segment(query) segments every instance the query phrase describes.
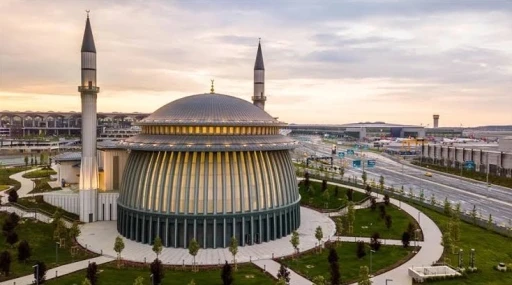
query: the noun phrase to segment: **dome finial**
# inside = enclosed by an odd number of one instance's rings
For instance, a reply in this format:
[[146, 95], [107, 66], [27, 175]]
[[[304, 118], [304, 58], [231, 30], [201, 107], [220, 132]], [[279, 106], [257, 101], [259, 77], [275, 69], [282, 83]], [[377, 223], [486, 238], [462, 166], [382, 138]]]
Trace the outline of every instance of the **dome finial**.
[[87, 18], [89, 18], [89, 16], [90, 10], [85, 10], [87, 14]]
[[215, 93], [214, 90], [214, 81], [215, 80], [211, 79], [211, 85], [210, 94], [214, 94]]

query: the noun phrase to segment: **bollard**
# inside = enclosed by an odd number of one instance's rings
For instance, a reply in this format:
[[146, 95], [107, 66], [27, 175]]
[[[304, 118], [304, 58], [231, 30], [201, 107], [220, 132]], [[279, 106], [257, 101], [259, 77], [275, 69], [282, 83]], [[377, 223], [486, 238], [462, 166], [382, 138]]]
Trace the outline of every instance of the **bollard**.
[[144, 257], [144, 264], [146, 264], [146, 257]]
[[218, 264], [220, 267], [220, 257], [218, 260]]
[[101, 254], [99, 255], [103, 255], [103, 250], [101, 248]]
[[55, 274], [55, 278], [59, 277], [58, 276], [58, 271], [56, 270]]
[[183, 264], [182, 266], [184, 267], [184, 258], [183, 261], [182, 265]]
[[266, 264], [264, 264], [264, 272], [266, 272]]
[[250, 262], [252, 262], [252, 256], [250, 256]]
[[272, 253], [272, 259], [274, 259], [274, 253]]
[[90, 260], [88, 260], [88, 265], [90, 265]]

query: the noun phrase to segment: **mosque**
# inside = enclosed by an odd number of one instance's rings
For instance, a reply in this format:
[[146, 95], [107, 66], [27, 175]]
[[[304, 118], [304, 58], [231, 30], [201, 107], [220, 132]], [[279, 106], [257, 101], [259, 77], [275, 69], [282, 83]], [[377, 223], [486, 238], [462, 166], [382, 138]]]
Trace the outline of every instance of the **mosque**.
[[100, 221], [117, 220], [117, 231], [123, 236], [136, 242], [150, 244], [158, 235], [166, 247], [185, 248], [194, 237], [203, 248], [226, 248], [232, 236], [236, 237], [240, 245], [252, 245], [279, 239], [299, 228], [301, 222], [298, 187], [290, 152], [298, 144], [278, 131], [287, 125], [270, 115], [264, 110], [266, 100], [264, 84], [265, 73], [261, 44], [259, 44], [254, 69], [254, 92], [252, 103], [232, 96], [215, 93], [213, 82], [209, 93], [188, 96], [166, 104], [138, 123], [142, 133], [118, 143], [100, 144], [96, 143], [96, 101], [100, 89], [97, 85], [96, 70], [96, 50], [90, 20], [88, 15], [81, 50], [81, 83], [78, 89], [81, 95], [82, 121], [82, 153], [64, 153], [54, 159], [58, 164], [59, 179], [78, 186], [75, 192], [69, 189], [45, 194], [44, 198], [47, 202], [78, 214], [82, 222], [89, 223]]

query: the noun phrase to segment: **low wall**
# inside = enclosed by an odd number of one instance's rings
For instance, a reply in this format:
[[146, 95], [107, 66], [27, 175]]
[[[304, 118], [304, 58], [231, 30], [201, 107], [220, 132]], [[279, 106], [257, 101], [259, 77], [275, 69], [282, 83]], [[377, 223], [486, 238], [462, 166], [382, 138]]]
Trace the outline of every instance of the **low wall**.
[[[66, 211], [79, 215], [80, 205], [79, 196], [79, 192], [68, 192], [66, 190], [60, 191], [45, 193], [43, 196], [44, 201], [56, 207], [60, 207]], [[99, 221], [106, 220], [117, 220], [117, 200], [119, 196], [119, 192], [98, 192], [97, 216]]]

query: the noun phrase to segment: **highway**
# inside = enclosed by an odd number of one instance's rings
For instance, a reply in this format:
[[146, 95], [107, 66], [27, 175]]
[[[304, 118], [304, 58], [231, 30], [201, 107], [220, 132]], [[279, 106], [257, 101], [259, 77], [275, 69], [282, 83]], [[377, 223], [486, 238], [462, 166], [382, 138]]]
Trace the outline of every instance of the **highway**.
[[[411, 188], [415, 196], [419, 196], [420, 190], [424, 191], [425, 200], [429, 201], [432, 194], [434, 194], [436, 200], [442, 203], [446, 197], [452, 204], [461, 203], [461, 207], [464, 211], [468, 212], [472, 210], [474, 204], [483, 219], [488, 219], [489, 214], [491, 214], [496, 224], [501, 225], [511, 226], [512, 212], [512, 189], [493, 185], [489, 188], [483, 183], [473, 182], [435, 173], [430, 177], [425, 176], [425, 171], [405, 164], [402, 164], [382, 155], [376, 153], [365, 151], [364, 153], [365, 159], [376, 159], [376, 166], [372, 168], [365, 168], [368, 178], [368, 182], [374, 180], [377, 184], [381, 175], [385, 177], [385, 184], [387, 187], [392, 186], [398, 191], [403, 185], [406, 195]], [[331, 150], [332, 144], [328, 144], [319, 142], [301, 142], [301, 146], [296, 151], [296, 159], [304, 159], [303, 153], [313, 154], [320, 156], [331, 156]], [[352, 159], [361, 159], [361, 153], [357, 153], [357, 157], [346, 157], [345, 178], [355, 176], [360, 179], [362, 172], [362, 168], [352, 168]], [[335, 157], [334, 164], [339, 166], [342, 165], [342, 160]], [[338, 151], [347, 150], [342, 146], [338, 146]]]

